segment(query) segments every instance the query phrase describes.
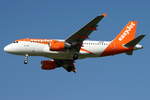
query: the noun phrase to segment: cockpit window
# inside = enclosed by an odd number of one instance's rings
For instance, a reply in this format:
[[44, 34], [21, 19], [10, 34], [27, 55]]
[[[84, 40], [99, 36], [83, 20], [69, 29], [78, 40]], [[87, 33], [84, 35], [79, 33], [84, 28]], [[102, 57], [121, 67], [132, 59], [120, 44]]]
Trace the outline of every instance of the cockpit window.
[[18, 43], [18, 41], [14, 41], [13, 43]]

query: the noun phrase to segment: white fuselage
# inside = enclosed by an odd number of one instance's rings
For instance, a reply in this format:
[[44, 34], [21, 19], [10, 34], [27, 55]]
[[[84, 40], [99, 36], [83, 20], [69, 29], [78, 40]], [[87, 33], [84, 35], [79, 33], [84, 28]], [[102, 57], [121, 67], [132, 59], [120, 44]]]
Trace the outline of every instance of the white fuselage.
[[[45, 44], [35, 43], [37, 42], [25, 41], [17, 41], [19, 42], [15, 42], [8, 45], [4, 48], [4, 52], [5, 50], [6, 52], [18, 55], [23, 55], [23, 56], [27, 54], [30, 56], [42, 56], [54, 59], [72, 59], [72, 57], [73, 53], [68, 50], [67, 52], [67, 50], [63, 51], [52, 51], [49, 49], [49, 45]], [[111, 41], [91, 41], [85, 40], [87, 41], [84, 41], [79, 53], [79, 58], [94, 57], [100, 57], [101, 53], [103, 53], [106, 47], [109, 45]]]
[[[75, 52], [74, 52], [71, 50], [54, 51], [50, 50], [51, 44], [47, 44], [52, 40], [46, 39], [41, 40], [39, 39], [30, 39], [30, 41], [23, 41], [25, 40], [16, 41], [4, 47], [4, 51], [13, 54], [20, 55], [27, 56], [25, 55], [32, 56], [41, 56], [50, 58], [55, 59], [72, 59]], [[91, 57], [97, 57], [108, 56], [121, 53], [125, 53], [129, 51], [131, 50], [123, 47], [123, 50], [117, 47], [118, 46], [117, 43], [112, 45], [114, 46], [108, 49], [110, 50], [106, 50], [113, 41], [95, 41], [85, 40], [82, 45], [78, 55], [79, 55], [79, 59]], [[143, 48], [142, 45], [137, 44], [133, 49], [135, 50]], [[46, 43], [40, 43], [44, 41], [48, 42]], [[63, 40], [58, 40], [63, 42], [65, 41]]]

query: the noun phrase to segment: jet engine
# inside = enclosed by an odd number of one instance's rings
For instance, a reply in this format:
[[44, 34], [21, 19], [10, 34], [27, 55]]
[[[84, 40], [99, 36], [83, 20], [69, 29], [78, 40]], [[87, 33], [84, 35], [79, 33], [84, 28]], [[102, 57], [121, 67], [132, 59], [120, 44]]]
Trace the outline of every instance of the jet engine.
[[64, 41], [52, 40], [51, 41], [49, 45], [50, 49], [50, 50], [55, 51], [61, 51], [71, 47], [71, 44], [63, 42]]
[[57, 66], [57, 65], [55, 61], [51, 60], [43, 60], [45, 61], [41, 61], [41, 69], [46, 70], [52, 70], [58, 67]]

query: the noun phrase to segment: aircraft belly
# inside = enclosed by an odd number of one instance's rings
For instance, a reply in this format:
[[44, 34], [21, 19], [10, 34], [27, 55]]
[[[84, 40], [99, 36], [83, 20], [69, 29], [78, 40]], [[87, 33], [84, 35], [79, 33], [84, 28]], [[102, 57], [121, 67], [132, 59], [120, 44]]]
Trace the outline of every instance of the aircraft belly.
[[43, 51], [42, 56], [55, 59], [72, 59], [72, 55], [74, 55], [70, 52], [60, 51], [51, 51], [49, 48], [49, 46], [45, 46], [42, 51]]
[[[49, 46], [47, 45], [40, 44], [32, 46], [35, 48], [32, 48], [32, 52], [30, 52], [31, 56], [42, 56], [54, 59], [72, 59], [74, 53], [65, 51], [53, 51], [49, 50]], [[79, 55], [79, 59], [81, 59], [91, 57], [99, 57], [100, 55], [104, 50], [107, 46], [106, 44], [106, 46], [102, 46], [98, 45], [97, 46], [93, 45], [94, 46], [85, 46], [80, 49]]]

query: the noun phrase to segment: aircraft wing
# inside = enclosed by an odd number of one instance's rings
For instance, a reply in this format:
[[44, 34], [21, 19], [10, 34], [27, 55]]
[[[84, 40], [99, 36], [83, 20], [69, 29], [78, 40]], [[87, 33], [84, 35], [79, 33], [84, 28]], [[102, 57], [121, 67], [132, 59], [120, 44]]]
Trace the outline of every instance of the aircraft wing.
[[97, 29], [95, 28], [99, 25], [97, 25], [106, 15], [107, 14], [103, 14], [99, 16], [98, 16], [92, 20], [92, 21], [87, 24], [82, 28], [78, 31], [66, 39], [65, 41], [73, 45], [73, 47], [74, 45], [77, 50], [78, 52], [80, 49], [83, 41], [88, 38], [91, 33]]
[[62, 60], [58, 59], [60, 60], [56, 59], [55, 58], [56, 63], [60, 66], [61, 66], [66, 70], [69, 72], [76, 72], [76, 69], [74, 64], [74, 60]]

